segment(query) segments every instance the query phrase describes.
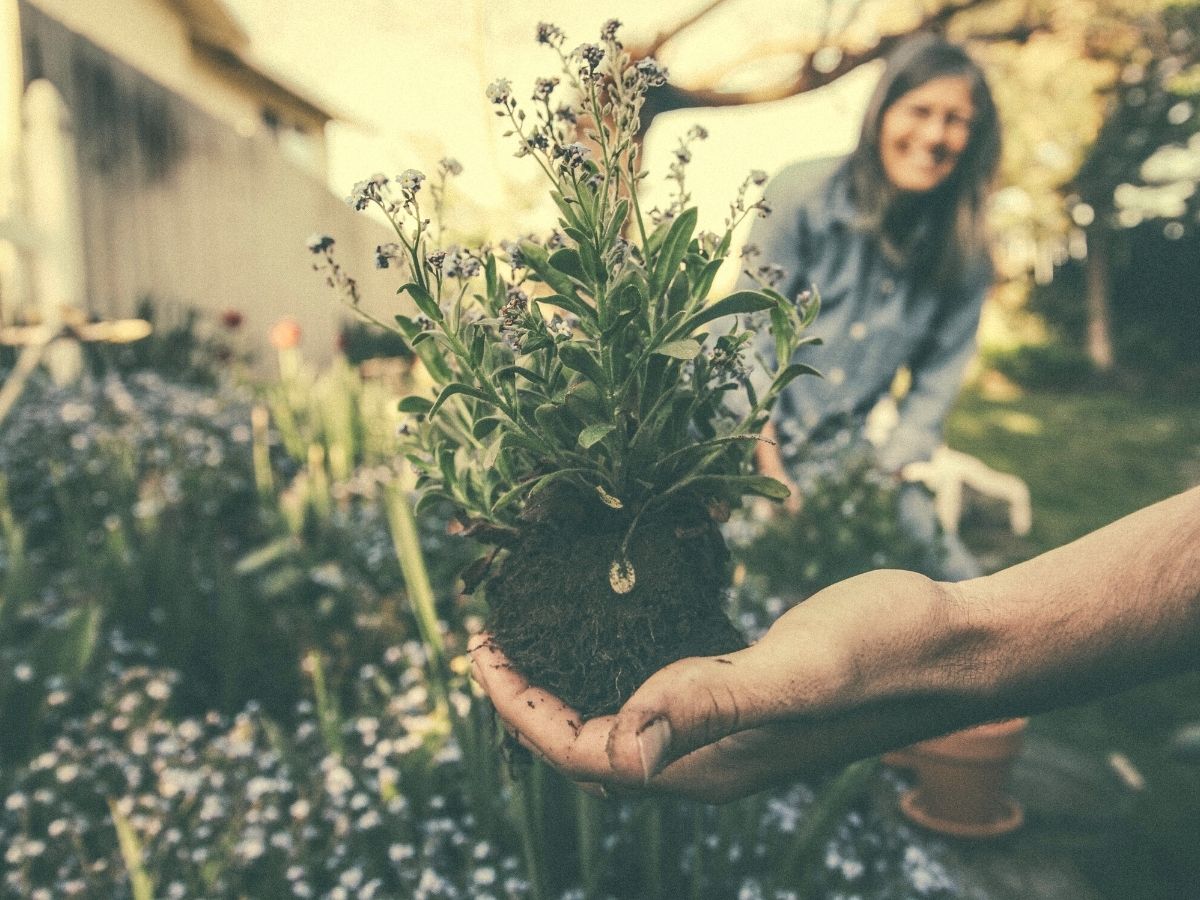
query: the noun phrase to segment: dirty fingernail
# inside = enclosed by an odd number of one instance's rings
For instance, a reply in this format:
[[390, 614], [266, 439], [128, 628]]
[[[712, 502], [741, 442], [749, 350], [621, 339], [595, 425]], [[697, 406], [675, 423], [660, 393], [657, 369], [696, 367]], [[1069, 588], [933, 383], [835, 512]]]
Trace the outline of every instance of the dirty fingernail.
[[650, 779], [661, 767], [663, 758], [671, 740], [671, 732], [668, 720], [660, 718], [653, 721], [636, 736], [644, 783], [648, 783]]

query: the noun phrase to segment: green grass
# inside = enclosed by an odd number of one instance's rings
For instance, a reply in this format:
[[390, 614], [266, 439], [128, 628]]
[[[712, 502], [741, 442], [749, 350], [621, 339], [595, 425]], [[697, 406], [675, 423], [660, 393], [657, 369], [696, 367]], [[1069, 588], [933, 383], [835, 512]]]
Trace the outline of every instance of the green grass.
[[1009, 402], [989, 401], [973, 390], [964, 394], [947, 424], [947, 442], [956, 449], [973, 454], [999, 470], [1018, 474], [1029, 484], [1034, 504], [1034, 525], [1027, 542], [1035, 553], [1061, 545], [1139, 508], [1175, 493], [1200, 480], [1200, 397], [1172, 400], [1111, 392], [1074, 394], [1030, 393]]
[[[988, 400], [975, 389], [965, 392], [948, 422], [947, 442], [998, 469], [1020, 475], [1030, 486], [1034, 511], [1033, 529], [1025, 540], [1005, 535], [994, 514], [977, 515], [964, 522], [964, 537], [993, 566], [1007, 565], [1074, 539], [1128, 513], [1200, 482], [1200, 395], [1194, 390], [1176, 392], [1174, 397], [1108, 391], [1079, 393], [1028, 392], [1011, 401]], [[1037, 717], [1031, 728], [1102, 762], [1113, 752], [1125, 754], [1144, 777], [1147, 786], [1133, 797], [1131, 816], [1116, 852], [1081, 849], [1078, 863], [1101, 895], [1116, 900], [1148, 900], [1200, 896], [1200, 781], [1200, 763], [1186, 764], [1170, 757], [1169, 737], [1180, 725], [1200, 721], [1200, 673], [1157, 682], [1090, 704]]]

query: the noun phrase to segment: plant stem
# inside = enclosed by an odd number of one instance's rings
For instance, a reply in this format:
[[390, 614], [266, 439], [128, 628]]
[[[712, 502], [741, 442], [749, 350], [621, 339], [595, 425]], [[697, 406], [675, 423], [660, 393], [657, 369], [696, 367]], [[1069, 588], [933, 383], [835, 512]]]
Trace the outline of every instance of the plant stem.
[[795, 886], [801, 898], [817, 899], [810, 884], [800, 884], [822, 847], [822, 843], [850, 804], [860, 797], [879, 768], [879, 759], [869, 759], [852, 764], [835, 777], [817, 796], [797, 830], [788, 852], [783, 857], [779, 884]]
[[586, 896], [590, 898], [598, 896], [602, 862], [600, 847], [602, 824], [602, 805], [599, 801], [580, 791], [576, 793], [577, 802], [576, 809], [577, 813], [578, 847], [581, 873]]
[[439, 628], [434, 595], [425, 564], [414, 516], [403, 486], [394, 482], [386, 488], [386, 510], [392, 535], [393, 543], [405, 582], [407, 594], [429, 657], [427, 668], [438, 704], [446, 708], [449, 702], [448, 679], [444, 645]]

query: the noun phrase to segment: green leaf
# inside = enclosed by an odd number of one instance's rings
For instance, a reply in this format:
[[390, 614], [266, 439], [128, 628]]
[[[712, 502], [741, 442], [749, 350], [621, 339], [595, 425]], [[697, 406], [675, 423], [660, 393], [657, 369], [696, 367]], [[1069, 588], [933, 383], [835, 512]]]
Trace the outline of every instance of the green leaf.
[[598, 361], [592, 355], [585, 344], [575, 341], [568, 341], [557, 345], [557, 351], [560, 359], [565, 367], [583, 374], [600, 386], [606, 386], [607, 381]]
[[777, 374], [768, 391], [767, 398], [773, 398], [788, 384], [797, 377], [808, 374], [822, 377], [822, 373], [809, 365], [798, 363], [794, 363], [789, 365]]
[[414, 453], [406, 453], [405, 458], [411, 463], [413, 467], [427, 474], [432, 474], [436, 468], [429, 459], [421, 457]]
[[433, 402], [427, 398], [416, 395], [409, 395], [400, 400], [398, 406], [398, 410], [403, 413], [419, 415], [427, 415], [433, 406]]
[[569, 386], [566, 392], [565, 399], [568, 408], [578, 417], [583, 420], [608, 415], [602, 391], [592, 381], [581, 379], [575, 383]]
[[578, 215], [573, 204], [567, 201], [558, 190], [553, 190], [549, 193], [552, 199], [558, 207], [566, 220], [565, 228], [573, 227], [577, 229], [580, 223]]
[[676, 486], [677, 489], [686, 487], [696, 491], [720, 491], [736, 497], [752, 494], [780, 501], [787, 499], [790, 495], [790, 489], [784, 484], [776, 479], [760, 475], [702, 475], [680, 481]]
[[561, 248], [548, 257], [549, 264], [559, 271], [583, 283], [589, 280], [582, 263], [580, 252], [570, 248]]
[[408, 292], [422, 313], [434, 321], [439, 322], [443, 321], [444, 316], [438, 304], [425, 288], [415, 282], [410, 282], [398, 289], [397, 293]]
[[792, 309], [776, 303], [770, 310], [771, 328], [775, 343], [776, 359], [776, 368], [783, 369], [788, 364], [791, 349], [795, 335], [795, 317]]
[[706, 262], [695, 282], [693, 289], [693, 295], [700, 301], [707, 297], [718, 271], [724, 262], [724, 258], [718, 258]]
[[601, 242], [601, 246], [610, 247], [619, 234], [627, 218], [630, 204], [628, 199], [623, 198], [616, 205], [611, 218]]
[[518, 374], [529, 381], [540, 385], [545, 383], [545, 379], [539, 374], [532, 370], [522, 366], [513, 364], [501, 367], [497, 369], [492, 373], [492, 377], [496, 379], [514, 378]]
[[545, 249], [541, 246], [530, 241], [526, 240], [520, 243], [520, 249], [529, 267], [537, 277], [546, 283], [556, 292], [565, 296], [574, 297], [576, 292], [575, 281], [569, 276], [552, 265]]
[[453, 376], [452, 371], [439, 350], [432, 344], [421, 346], [426, 339], [417, 340], [420, 335], [434, 333], [424, 331], [418, 323], [410, 317], [402, 315], [396, 315], [395, 320], [416, 354], [425, 366], [432, 378], [438, 383], [447, 383]]
[[[502, 448], [502, 441], [498, 438], [491, 443], [485, 452], [480, 462], [481, 472], [491, 475], [496, 462]], [[499, 421], [492, 419], [482, 419], [481, 421]]]
[[653, 353], [683, 360], [689, 360], [694, 358], [701, 352], [701, 345], [696, 341], [690, 338], [667, 343], [655, 349]]
[[405, 337], [410, 339], [414, 337], [422, 331], [421, 327], [410, 317], [398, 313], [394, 318]]
[[453, 502], [452, 498], [447, 494], [443, 492], [434, 490], [426, 490], [416, 501], [413, 507], [414, 514], [419, 516], [432, 509], [438, 504], [442, 502]]
[[478, 419], [472, 426], [472, 434], [477, 440], [481, 440], [486, 437], [502, 424], [502, 418], [488, 416]]
[[699, 311], [687, 320], [680, 330], [681, 334], [690, 334], [698, 328], [714, 320], [725, 316], [755, 312], [775, 307], [776, 303], [772, 298], [760, 292], [747, 290], [733, 293]]
[[598, 423], [600, 424], [589, 425], [581, 431], [578, 437], [578, 442], [580, 446], [586, 449], [591, 447], [598, 443], [602, 440], [617, 427], [611, 423]]
[[534, 410], [534, 419], [545, 432], [545, 436], [553, 438], [560, 436], [566, 425], [566, 409], [554, 403], [543, 403]]
[[492, 405], [492, 400], [482, 391], [472, 386], [456, 382], [448, 385], [443, 389], [427, 414], [432, 418], [446, 401], [451, 397], [457, 395], [465, 395]]
[[484, 328], [478, 326], [474, 328], [475, 333], [472, 339], [469, 350], [469, 357], [473, 366], [478, 367], [482, 364], [485, 350], [485, 346], [486, 332]]
[[579, 244], [579, 258], [589, 286], [595, 286], [603, 284], [606, 280], [602, 263], [590, 241], [586, 241]]
[[538, 335], [531, 335], [525, 342], [522, 347], [521, 353], [525, 356], [536, 352], [550, 346], [553, 342], [548, 336]]
[[671, 225], [662, 243], [654, 265], [650, 281], [652, 295], [658, 295], [679, 267], [697, 224], [698, 210], [693, 207], [680, 214]]
[[576, 315], [584, 323], [593, 323], [597, 322], [595, 310], [589, 305], [573, 294], [567, 295], [559, 293], [546, 297], [539, 298], [540, 302], [553, 306], [556, 306]]
[[437, 454], [437, 461], [439, 469], [441, 473], [444, 485], [453, 490], [457, 482], [457, 470], [455, 464], [455, 453], [453, 447], [442, 447]]
[[486, 307], [491, 315], [496, 315], [499, 307], [497, 300], [503, 293], [503, 287], [497, 271], [496, 257], [492, 254], [488, 253], [485, 260], [485, 273], [486, 295], [489, 302]]
[[690, 278], [685, 270], [679, 270], [671, 281], [667, 293], [667, 301], [666, 308], [669, 315], [686, 308], [691, 296]]

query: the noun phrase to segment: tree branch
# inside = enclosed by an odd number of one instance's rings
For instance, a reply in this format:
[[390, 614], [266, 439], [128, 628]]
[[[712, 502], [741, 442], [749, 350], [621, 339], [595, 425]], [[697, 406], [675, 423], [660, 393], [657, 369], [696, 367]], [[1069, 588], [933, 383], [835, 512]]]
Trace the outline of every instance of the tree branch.
[[631, 54], [636, 58], [643, 58], [649, 56], [657, 56], [663, 47], [693, 25], [700, 21], [729, 0], [709, 0], [711, 1], [691, 15], [676, 23], [668, 29], [659, 32], [648, 45]]
[[[884, 57], [910, 35], [923, 31], [943, 32], [956, 17], [970, 10], [990, 4], [996, 0], [962, 0], [942, 7], [924, 17], [910, 30], [881, 37], [873, 46], [855, 50], [833, 47], [840, 55], [833, 67], [818, 69], [814, 64], [815, 51], [821, 48], [810, 41], [797, 41], [791, 44], [772, 42], [758, 45], [728, 65], [715, 69], [693, 86], [687, 87], [670, 83], [649, 93], [642, 113], [643, 135], [656, 115], [680, 109], [747, 105], [786, 99], [830, 84], [862, 65]], [[748, 89], [735, 91], [719, 90], [718, 85], [732, 73], [753, 62], [761, 61], [764, 49], [772, 55], [794, 54], [803, 58], [793, 73], [783, 78]], [[658, 49], [726, 1], [714, 0], [694, 15], [670, 30], [659, 34], [647, 50], [630, 49], [635, 59]], [[1023, 42], [1046, 26], [1038, 24], [1021, 24], [1010, 29], [972, 36], [972, 41], [987, 42], [1012, 41]]]

